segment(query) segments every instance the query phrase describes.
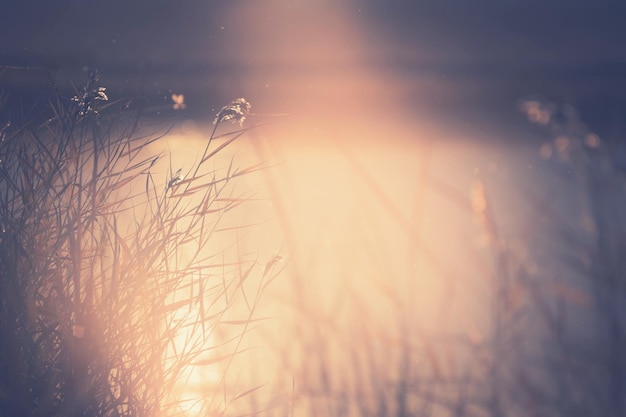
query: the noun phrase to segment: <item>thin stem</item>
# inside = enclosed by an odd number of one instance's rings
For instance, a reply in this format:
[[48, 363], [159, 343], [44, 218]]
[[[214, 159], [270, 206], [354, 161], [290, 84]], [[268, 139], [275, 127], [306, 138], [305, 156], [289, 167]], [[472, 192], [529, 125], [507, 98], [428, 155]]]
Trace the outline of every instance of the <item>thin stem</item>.
[[196, 176], [199, 170], [199, 169], [203, 162], [206, 156], [217, 129], [220, 123], [219, 119], [214, 125], [212, 132], [209, 138], [206, 146], [202, 156], [196, 168], [192, 177]]

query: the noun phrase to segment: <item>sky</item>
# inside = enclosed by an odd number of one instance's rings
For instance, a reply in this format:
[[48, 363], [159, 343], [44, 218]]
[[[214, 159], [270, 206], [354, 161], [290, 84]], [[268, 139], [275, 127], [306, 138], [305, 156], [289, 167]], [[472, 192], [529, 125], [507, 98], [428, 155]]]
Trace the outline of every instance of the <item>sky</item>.
[[[97, 67], [113, 95], [142, 94], [167, 98], [170, 92], [184, 93], [191, 108], [210, 107], [232, 95], [246, 94], [273, 111], [280, 111], [295, 101], [313, 108], [332, 100], [356, 111], [400, 100], [405, 105], [473, 118], [473, 113], [489, 113], [507, 106], [513, 109], [517, 99], [532, 96], [572, 104], [600, 124], [619, 117], [626, 108], [626, 28], [623, 23], [626, 7], [617, 2], [513, 0], [502, 1], [480, 0], [470, 2], [447, 0], [429, 1], [319, 0], [147, 1], [143, 0], [98, 2], [80, 0], [28, 1], [7, 1], [0, 19], [0, 66], [42, 66], [52, 70], [59, 81], [80, 78], [84, 67]], [[3, 89], [39, 87], [49, 81], [44, 74], [5, 69], [0, 79]]]

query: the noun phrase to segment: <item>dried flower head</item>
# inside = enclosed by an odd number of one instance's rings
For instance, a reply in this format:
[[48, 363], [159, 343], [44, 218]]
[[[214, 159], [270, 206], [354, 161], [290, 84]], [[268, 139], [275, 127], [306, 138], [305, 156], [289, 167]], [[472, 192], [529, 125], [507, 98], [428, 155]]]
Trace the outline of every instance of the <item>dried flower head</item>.
[[596, 149], [600, 147], [601, 143], [600, 137], [597, 134], [593, 133], [589, 133], [584, 137], [584, 142], [587, 147], [592, 149]]
[[169, 189], [177, 185], [184, 180], [184, 176], [182, 174], [182, 169], [178, 169], [174, 176], [172, 177], [168, 183], [167, 188]]
[[485, 188], [483, 182], [478, 180], [475, 180], [472, 185], [471, 192], [471, 204], [473, 211], [477, 214], [484, 214], [487, 210], [487, 198]]
[[217, 114], [215, 118], [213, 123], [217, 124], [223, 121], [232, 120], [238, 122], [241, 127], [247, 116], [250, 112], [251, 108], [251, 104], [243, 98], [237, 98], [227, 105], [221, 108], [221, 109]]
[[554, 106], [550, 103], [545, 103], [540, 101], [534, 100], [526, 100], [520, 104], [520, 110], [526, 114], [530, 122], [542, 125], [547, 125], [551, 120], [555, 112]]
[[172, 93], [171, 98], [174, 104], [173, 105], [173, 109], [176, 110], [182, 110], [186, 108], [186, 104], [184, 102], [184, 95], [182, 94], [173, 94]]
[[90, 72], [87, 84], [83, 88], [81, 94], [78, 94], [71, 98], [71, 101], [75, 102], [77, 107], [77, 116], [83, 116], [89, 113], [97, 114], [97, 111], [94, 107], [94, 101], [108, 101], [108, 97], [105, 92], [107, 88], [98, 86], [99, 80], [99, 76], [97, 70], [95, 70]]

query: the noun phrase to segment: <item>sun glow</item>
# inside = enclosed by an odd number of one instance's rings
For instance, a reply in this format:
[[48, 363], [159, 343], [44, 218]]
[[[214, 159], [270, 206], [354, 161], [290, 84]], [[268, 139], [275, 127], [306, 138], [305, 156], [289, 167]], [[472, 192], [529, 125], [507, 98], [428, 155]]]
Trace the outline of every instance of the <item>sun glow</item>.
[[[480, 270], [474, 246], [462, 242], [474, 242], [477, 234], [471, 209], [472, 167], [457, 159], [461, 148], [464, 160], [480, 159], [481, 150], [439, 139], [451, 134], [422, 126], [402, 125], [392, 119], [384, 123], [379, 119], [376, 125], [335, 120], [332, 129], [320, 122], [314, 130], [306, 121], [280, 123], [252, 133], [233, 145], [230, 155], [215, 164], [228, 163], [230, 157], [243, 166], [264, 162], [273, 167], [237, 183], [237, 190], [254, 189], [258, 198], [239, 207], [227, 223], [251, 224], [255, 218], [264, 220], [240, 236], [239, 251], [256, 253], [261, 267], [279, 250], [288, 261], [287, 270], [264, 291], [257, 315], [269, 318], [258, 330], [245, 336], [254, 350], [237, 357], [232, 366], [240, 372], [232, 397], [269, 380], [263, 376], [304, 372], [294, 345], [312, 336], [305, 329], [320, 329], [319, 339], [309, 341], [333, 352], [327, 378], [338, 378], [356, 348], [351, 344], [387, 328], [389, 341], [412, 336], [413, 330], [398, 327], [401, 320], [410, 320], [416, 329], [434, 337], [441, 332], [443, 322], [447, 331], [460, 333], [477, 340], [486, 332], [481, 318], [479, 282], [470, 278], [469, 269]], [[177, 389], [178, 398], [189, 401], [180, 405], [190, 417], [200, 412], [202, 404], [192, 400], [209, 387], [223, 383], [219, 362], [207, 367], [190, 368]], [[196, 159], [210, 124], [168, 136], [167, 141], [175, 166], [189, 166]], [[353, 335], [349, 351], [338, 349], [335, 331]], [[268, 393], [261, 388], [253, 393], [257, 401], [272, 401]], [[289, 391], [289, 381], [278, 379], [273, 389]], [[176, 343], [185, 344], [190, 336], [182, 331]], [[246, 407], [231, 402], [227, 408], [233, 412]], [[215, 355], [208, 354], [198, 361], [210, 363]], [[216, 235], [216, 249], [222, 245], [221, 235]], [[445, 301], [451, 297], [456, 299], [454, 306]], [[326, 320], [333, 320], [332, 328], [326, 328]], [[211, 338], [207, 344], [219, 343], [219, 339]]]
[[[10, 7], [33, 21], [0, 27], [26, 36], [8, 36], [0, 52], [0, 416], [225, 417], [317, 416], [338, 417], [427, 415], [433, 417], [559, 415], [626, 415], [626, 264], [622, 252], [626, 245], [626, 148], [610, 111], [620, 109], [620, 52], [589, 41], [576, 43], [551, 21], [565, 8], [503, 7], [488, 2], [450, 8], [452, 1], [290, 0], [154, 2], [51, 2], [47, 7]], [[600, 10], [593, 12], [614, 39], [617, 19]], [[570, 29], [592, 11], [572, 6]], [[584, 50], [590, 44], [601, 54]]]
[[[222, 317], [208, 336], [194, 327], [194, 317], [204, 313], [195, 305], [180, 307], [171, 318], [191, 325], [181, 327], [168, 352], [173, 358], [190, 344], [207, 350], [182, 369], [171, 399], [186, 417], [195, 417], [211, 411], [232, 415], [256, 412], [265, 405], [287, 415], [327, 415], [328, 408], [352, 417], [387, 407], [400, 416], [404, 409], [422, 407], [418, 396], [401, 399], [403, 384], [410, 380], [440, 381], [473, 371], [472, 349], [483, 348], [490, 339], [495, 281], [491, 256], [501, 242], [495, 230], [490, 193], [495, 190], [515, 202], [515, 194], [502, 184], [510, 184], [503, 150], [476, 142], [466, 126], [449, 127], [404, 101], [422, 88], [432, 97], [439, 84], [432, 80], [423, 84], [391, 76], [373, 63], [363, 23], [348, 4], [306, 2], [266, 9], [265, 4], [231, 3], [223, 9], [224, 33], [236, 26], [238, 35], [224, 45], [234, 65], [256, 69], [252, 75], [231, 74], [216, 87], [224, 94], [247, 97], [255, 107], [243, 124], [262, 122], [211, 160], [208, 176], [247, 167], [264, 167], [253, 174], [238, 179], [223, 200], [244, 202], [222, 217], [205, 255], [224, 254], [215, 263], [225, 268], [207, 274], [214, 277], [224, 274], [236, 285], [225, 292], [231, 316]], [[172, 192], [191, 178], [212, 128], [213, 114], [203, 120], [185, 121], [165, 138], [169, 163], [160, 174]], [[245, 329], [234, 350], [213, 349], [236, 337], [224, 329]], [[241, 108], [221, 110], [216, 120], [236, 119], [242, 126]], [[452, 387], [434, 386], [431, 392], [443, 397], [456, 395]], [[518, 308], [526, 299], [522, 292], [512, 288], [509, 297]], [[328, 21], [324, 33], [306, 23], [313, 17]], [[182, 257], [193, 254], [193, 245], [180, 249]], [[513, 242], [519, 254], [527, 250], [520, 242]], [[398, 387], [397, 396], [389, 395], [388, 386]], [[265, 20], [258, 17], [268, 10], [274, 11]], [[183, 103], [182, 91], [173, 101]], [[535, 110], [533, 118], [547, 119]], [[280, 267], [283, 274], [268, 276]], [[439, 409], [433, 415], [448, 415]], [[505, 225], [515, 223], [503, 217]]]
[[[265, 289], [256, 314], [270, 319], [245, 338], [255, 349], [238, 356], [228, 371], [238, 373], [233, 386], [218, 378], [224, 369], [216, 367], [208, 372], [188, 368], [189, 381], [179, 384], [179, 398], [189, 400], [184, 412], [192, 417], [201, 412], [201, 404], [191, 399], [208, 384], [222, 383], [231, 387], [222, 405], [231, 413], [244, 412], [250, 404], [267, 404], [303, 415], [305, 408], [317, 405], [296, 400], [298, 393], [345, 384], [344, 395], [357, 395], [359, 380], [355, 368], [385, 378], [397, 378], [396, 366], [403, 353], [403, 342], [422, 345], [427, 355], [431, 339], [446, 331], [481, 337], [485, 325], [478, 316], [480, 301], [474, 289], [476, 282], [458, 279], [458, 272], [476, 266], [474, 251], [460, 242], [473, 238], [469, 172], [445, 147], [434, 144], [450, 136], [425, 117], [409, 114], [402, 102], [405, 86], [368, 67], [363, 26], [348, 5], [299, 3], [263, 20], [258, 17], [268, 9], [259, 4], [237, 3], [225, 9], [224, 22], [236, 21], [239, 35], [229, 46], [234, 63], [243, 57], [258, 70], [250, 77], [238, 79], [239, 86], [252, 94], [255, 112], [291, 114], [286, 119], [251, 132], [230, 148], [236, 164], [244, 166], [265, 163], [273, 168], [261, 171], [252, 184], [243, 181], [236, 187], [255, 189], [255, 203], [241, 206], [229, 221], [234, 225], [264, 220], [245, 232], [238, 244], [244, 253], [255, 253], [261, 266], [278, 254], [287, 261], [285, 273]], [[199, 123], [167, 138], [175, 168], [193, 165], [209, 127]], [[300, 23], [304, 15], [328, 21], [326, 32]], [[307, 349], [317, 350], [328, 362], [310, 363], [305, 359]], [[386, 344], [393, 360], [387, 365], [377, 363]], [[228, 164], [227, 157], [215, 164]], [[457, 298], [454, 306], [447, 300]]]

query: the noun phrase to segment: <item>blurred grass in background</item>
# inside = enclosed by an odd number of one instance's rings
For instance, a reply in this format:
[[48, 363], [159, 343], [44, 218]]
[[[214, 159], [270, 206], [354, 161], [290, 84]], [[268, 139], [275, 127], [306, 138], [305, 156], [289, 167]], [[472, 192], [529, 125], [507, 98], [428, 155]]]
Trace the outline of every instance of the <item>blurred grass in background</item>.
[[[205, 120], [187, 120], [170, 130], [165, 118], [181, 100], [160, 104], [159, 114], [139, 100], [104, 102], [98, 84], [76, 92], [76, 102], [62, 95], [41, 103], [44, 113], [25, 111], [2, 122], [2, 303], [2, 382], [0, 394], [3, 415], [237, 415], [623, 416], [624, 412], [624, 287], [621, 256], [624, 223], [621, 210], [624, 196], [619, 141], [598, 136], [583, 124], [572, 108], [532, 99], [519, 103], [522, 111], [543, 130], [528, 128], [524, 142], [489, 140], [478, 127], [429, 125], [395, 104], [388, 113], [365, 113], [330, 101], [322, 114], [295, 115], [276, 125], [216, 132]], [[143, 111], [150, 113], [149, 124], [140, 120]], [[248, 142], [234, 141], [245, 132]]]

